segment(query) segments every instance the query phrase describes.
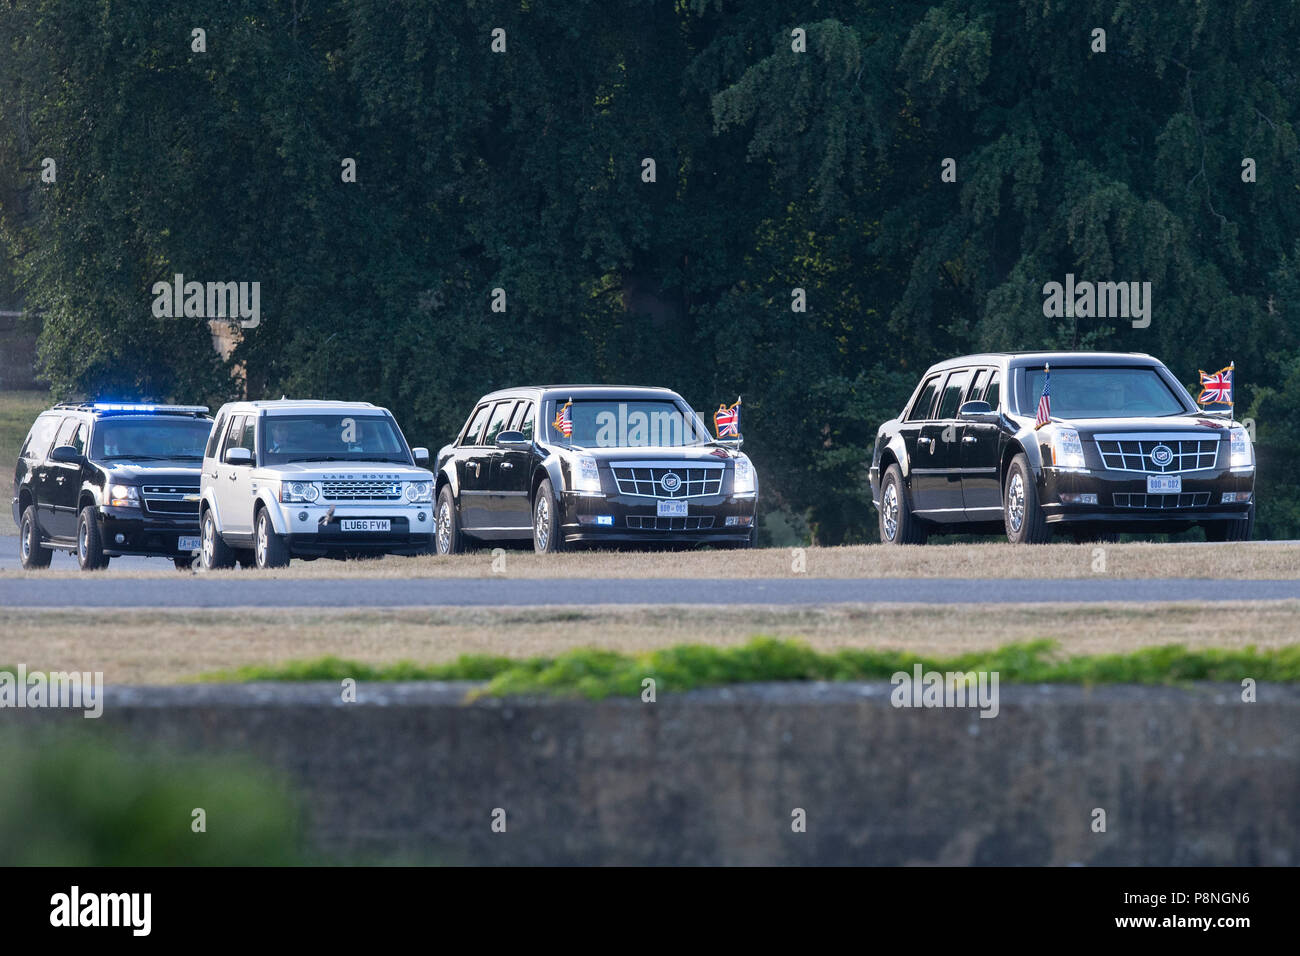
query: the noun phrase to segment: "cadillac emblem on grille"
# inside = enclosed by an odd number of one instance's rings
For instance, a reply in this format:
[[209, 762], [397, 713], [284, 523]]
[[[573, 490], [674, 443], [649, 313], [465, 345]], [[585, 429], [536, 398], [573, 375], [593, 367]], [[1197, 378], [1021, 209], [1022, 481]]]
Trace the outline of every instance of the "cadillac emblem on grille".
[[670, 471], [663, 476], [661, 480], [661, 484], [665, 492], [672, 494], [677, 491], [681, 484], [681, 478], [675, 473]]
[[1163, 468], [1170, 464], [1174, 456], [1173, 450], [1169, 446], [1162, 444], [1154, 446], [1150, 453], [1152, 462], [1157, 466]]

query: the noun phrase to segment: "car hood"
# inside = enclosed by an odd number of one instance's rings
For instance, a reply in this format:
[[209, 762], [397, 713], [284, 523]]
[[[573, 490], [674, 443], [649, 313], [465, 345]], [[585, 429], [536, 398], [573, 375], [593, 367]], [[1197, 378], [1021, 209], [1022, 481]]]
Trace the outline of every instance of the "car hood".
[[1161, 433], [1178, 432], [1204, 438], [1227, 437], [1232, 423], [1225, 419], [1217, 419], [1207, 416], [1182, 415], [1178, 416], [1061, 420], [1067, 424], [1077, 429], [1082, 437], [1093, 437], [1099, 434], [1150, 433]]
[[616, 461], [654, 461], [713, 462], [726, 461], [737, 457], [737, 453], [724, 447], [714, 446], [610, 447], [588, 448], [579, 446], [569, 449], [564, 446], [556, 446], [559, 450], [592, 456], [599, 462], [606, 463]]
[[387, 462], [296, 462], [261, 468], [257, 472], [260, 477], [302, 481], [311, 480], [405, 480], [409, 481], [432, 480], [433, 476], [429, 470], [409, 465]]
[[144, 483], [163, 483], [174, 482], [180, 485], [189, 485], [198, 486], [202, 469], [199, 461], [183, 460], [139, 462], [128, 460], [93, 463], [115, 482]]

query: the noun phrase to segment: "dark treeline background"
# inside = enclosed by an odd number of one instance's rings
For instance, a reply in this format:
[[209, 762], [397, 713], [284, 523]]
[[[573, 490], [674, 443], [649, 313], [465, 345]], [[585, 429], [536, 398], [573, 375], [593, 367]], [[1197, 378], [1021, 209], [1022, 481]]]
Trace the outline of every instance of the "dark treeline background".
[[[1300, 12], [1289, 2], [954, 0], [947, 2], [658, 2], [446, 3], [423, 0], [236, 0], [162, 12], [153, 0], [0, 0], [0, 218], [7, 255], [0, 280], [43, 318], [39, 367], [59, 395], [131, 395], [218, 403], [236, 390], [201, 321], [152, 318], [151, 284], [160, 279], [260, 281], [262, 322], [237, 349], [251, 395], [362, 398], [391, 406], [413, 441], [437, 447], [453, 433], [481, 392], [518, 382], [603, 381], [674, 386], [701, 410], [744, 394], [746, 446], [763, 474], [765, 499], [823, 544], [876, 538], [865, 472], [877, 423], [894, 414], [927, 363], [972, 350], [1071, 347], [1151, 351], [1192, 388], [1198, 371], [1238, 363], [1238, 414], [1255, 417], [1262, 465], [1258, 535], [1300, 535], [1300, 155], [1298, 151]], [[1044, 318], [1042, 286], [1070, 272], [1080, 279], [1153, 282], [1152, 324]], [[40, 183], [42, 158], [57, 160], [57, 182]], [[358, 182], [341, 182], [342, 158], [356, 158]], [[507, 312], [489, 310], [494, 287], [506, 289]], [[807, 312], [791, 312], [794, 287], [806, 289]], [[941, 162], [956, 159], [957, 182], [941, 182]], [[193, 28], [205, 29], [207, 52], [191, 51]], [[806, 30], [807, 53], [792, 51], [793, 28]], [[489, 49], [496, 27], [506, 30], [506, 53]], [[655, 159], [657, 182], [641, 181], [644, 158]], [[1245, 157], [1255, 160], [1258, 182], [1242, 182]], [[1092, 52], [1094, 28], [1105, 29], [1106, 52]]]

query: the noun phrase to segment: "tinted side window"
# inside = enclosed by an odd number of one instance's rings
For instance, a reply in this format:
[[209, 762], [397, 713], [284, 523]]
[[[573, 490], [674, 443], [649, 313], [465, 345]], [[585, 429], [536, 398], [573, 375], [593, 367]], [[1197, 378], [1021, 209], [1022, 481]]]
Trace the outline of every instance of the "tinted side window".
[[494, 444], [497, 436], [503, 430], [514, 408], [514, 400], [498, 402], [494, 409], [483, 444], [490, 445]]
[[989, 370], [987, 369], [979, 369], [976, 373], [973, 381], [966, 397], [963, 401], [972, 401], [981, 400], [981, 395], [985, 385]]
[[74, 445], [75, 437], [78, 427], [81, 423], [78, 419], [69, 417], [64, 420], [59, 430], [54, 443], [54, 447], [58, 447], [64, 445]]
[[256, 447], [254, 442], [256, 432], [255, 425], [257, 420], [255, 416], [246, 416], [243, 421], [243, 431], [240, 437], [238, 446], [249, 450], [255, 460], [256, 454]]
[[529, 441], [533, 438], [535, 425], [534, 418], [534, 407], [533, 402], [529, 401], [525, 403], [525, 411], [522, 421], [518, 428]]
[[39, 417], [33, 425], [20, 454], [23, 458], [38, 460], [43, 460], [52, 446], [52, 441], [61, 419], [59, 415], [46, 414]]
[[486, 423], [491, 406], [486, 404], [476, 409], [470, 419], [460, 444], [464, 446], [477, 444]]
[[204, 454], [206, 458], [211, 458], [215, 457], [216, 452], [219, 441], [226, 422], [226, 417], [223, 412], [218, 417], [210, 432]]
[[505, 430], [519, 430], [522, 419], [527, 405], [527, 401], [519, 401], [516, 405]]
[[224, 462], [226, 452], [231, 448], [239, 446], [246, 416], [234, 416], [231, 421], [230, 427], [222, 444], [220, 458]]
[[990, 381], [983, 400], [989, 404], [995, 411], [999, 409], [1000, 393], [1000, 373], [995, 370], [992, 374]]
[[929, 413], [934, 403], [935, 394], [938, 386], [939, 376], [934, 376], [927, 381], [907, 417], [907, 421], [923, 421], [930, 417]]
[[946, 381], [936, 417], [941, 420], [953, 418], [955, 415], [970, 378], [970, 370], [959, 370], [951, 373]]

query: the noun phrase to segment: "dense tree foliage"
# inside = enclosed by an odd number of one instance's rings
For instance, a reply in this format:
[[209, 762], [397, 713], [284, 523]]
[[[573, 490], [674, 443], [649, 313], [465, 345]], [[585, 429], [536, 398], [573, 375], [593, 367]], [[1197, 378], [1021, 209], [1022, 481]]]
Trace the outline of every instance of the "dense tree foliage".
[[[195, 11], [161, 11], [145, 0], [89, 5], [71, 0], [0, 0], [0, 227], [28, 305], [43, 311], [42, 369], [58, 391], [220, 400], [235, 389], [200, 320], [153, 318], [151, 284], [160, 279], [260, 281], [262, 325], [247, 331], [236, 355], [251, 394], [362, 397], [393, 407], [411, 436], [435, 447], [454, 431], [479, 393], [511, 383], [585, 380], [672, 385], [701, 409], [744, 394], [747, 447], [761, 468], [768, 503], [785, 507], [826, 543], [875, 537], [864, 471], [877, 424], [893, 414], [927, 363], [965, 351], [1073, 346], [1153, 352], [1191, 387], [1198, 371], [1237, 362], [1241, 410], [1251, 409], [1265, 460], [1260, 532], [1300, 534], [1294, 466], [1300, 376], [1299, 7], [1255, 0], [1226, 4], [1016, 0], [770, 3], [573, 0], [560, 4], [354, 0], [236, 0]], [[1152, 283], [1152, 321], [1045, 318], [1042, 286], [1065, 277]], [[41, 182], [43, 158], [56, 159], [57, 181]], [[343, 159], [356, 159], [356, 183], [342, 181]], [[505, 290], [506, 312], [490, 310], [494, 288]], [[792, 311], [792, 289], [805, 292], [807, 311]], [[493, 30], [504, 30], [505, 52], [493, 52]], [[206, 50], [194, 51], [193, 29], [205, 30]]]

